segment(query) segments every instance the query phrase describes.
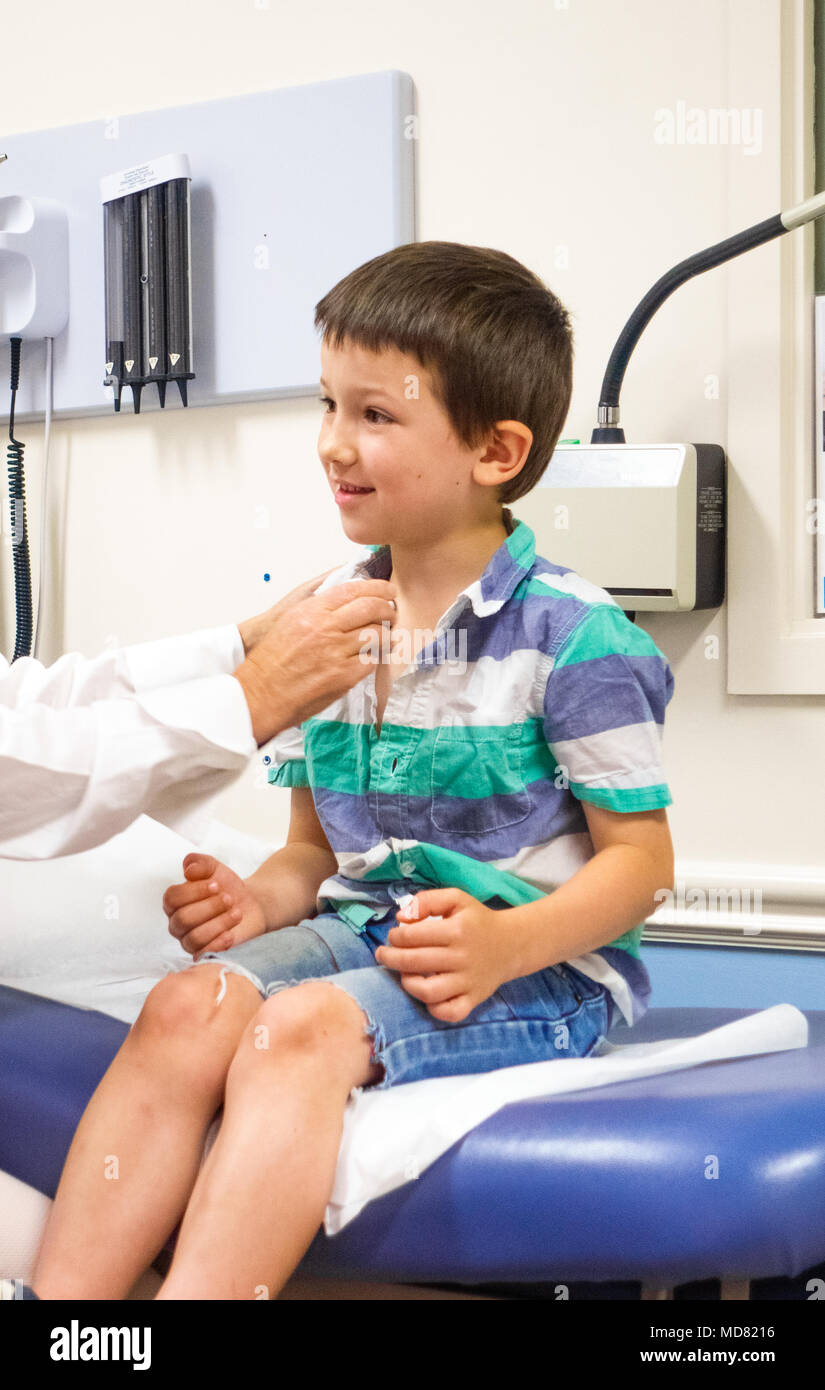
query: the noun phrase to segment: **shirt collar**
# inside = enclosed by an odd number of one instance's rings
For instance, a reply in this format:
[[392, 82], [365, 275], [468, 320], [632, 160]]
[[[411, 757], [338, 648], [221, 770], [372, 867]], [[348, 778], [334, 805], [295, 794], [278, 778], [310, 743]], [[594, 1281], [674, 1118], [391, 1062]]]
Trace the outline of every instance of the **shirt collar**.
[[[490, 559], [480, 578], [460, 592], [444, 617], [453, 616], [469, 602], [478, 618], [496, 613], [511, 596], [518, 584], [530, 572], [535, 560], [535, 534], [524, 521], [514, 518], [509, 508], [503, 507], [503, 517], [509, 533]], [[370, 553], [354, 564], [351, 577], [388, 579], [392, 566], [390, 545], [367, 547]]]

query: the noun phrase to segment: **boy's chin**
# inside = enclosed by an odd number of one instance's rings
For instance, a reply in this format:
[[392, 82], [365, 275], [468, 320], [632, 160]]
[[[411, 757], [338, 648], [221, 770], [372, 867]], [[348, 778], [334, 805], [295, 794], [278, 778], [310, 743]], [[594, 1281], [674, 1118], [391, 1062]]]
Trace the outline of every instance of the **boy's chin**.
[[360, 522], [354, 517], [341, 516], [342, 528], [346, 536], [353, 541], [363, 545], [378, 544], [383, 544], [383, 540], [378, 534], [374, 523]]

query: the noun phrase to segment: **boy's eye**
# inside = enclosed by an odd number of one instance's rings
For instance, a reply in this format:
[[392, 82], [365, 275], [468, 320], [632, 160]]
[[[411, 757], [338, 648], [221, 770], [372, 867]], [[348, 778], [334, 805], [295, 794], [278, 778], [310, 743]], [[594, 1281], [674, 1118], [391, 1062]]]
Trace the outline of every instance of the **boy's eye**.
[[[372, 408], [367, 408], [364, 414], [375, 416], [381, 421], [388, 423], [392, 422], [390, 418], [382, 412]], [[330, 398], [322, 396], [318, 398], [321, 403], [327, 406], [327, 414], [334, 403]]]

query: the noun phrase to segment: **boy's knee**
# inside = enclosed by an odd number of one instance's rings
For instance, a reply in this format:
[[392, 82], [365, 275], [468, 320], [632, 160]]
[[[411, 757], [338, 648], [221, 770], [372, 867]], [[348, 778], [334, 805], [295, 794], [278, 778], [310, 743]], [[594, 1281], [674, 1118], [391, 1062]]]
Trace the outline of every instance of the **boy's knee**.
[[216, 962], [208, 962], [195, 969], [186, 969], [166, 975], [151, 990], [132, 1030], [142, 1036], [159, 1037], [166, 1040], [175, 1037], [190, 1037], [193, 1031], [229, 1022], [239, 1011], [247, 1017], [260, 1005], [261, 996], [250, 981], [228, 970], [221, 980], [221, 966]]
[[235, 1059], [240, 1067], [251, 1053], [282, 1052], [287, 1049], [328, 1051], [335, 1054], [351, 1040], [365, 1040], [365, 1015], [353, 998], [327, 980], [309, 980], [275, 992], [262, 1003], [250, 1021], [240, 1042]]

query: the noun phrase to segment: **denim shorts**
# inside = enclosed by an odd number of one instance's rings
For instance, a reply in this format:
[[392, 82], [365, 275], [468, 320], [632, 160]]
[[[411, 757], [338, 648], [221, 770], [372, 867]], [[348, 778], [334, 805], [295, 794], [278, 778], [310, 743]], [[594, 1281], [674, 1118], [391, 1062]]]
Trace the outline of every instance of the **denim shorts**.
[[399, 973], [375, 962], [374, 953], [398, 921], [394, 907], [383, 920], [370, 922], [360, 934], [336, 913], [325, 913], [263, 935], [222, 952], [206, 952], [188, 968], [215, 962], [250, 979], [265, 999], [280, 990], [313, 979], [325, 979], [345, 990], [362, 1008], [373, 1059], [383, 1065], [384, 1075], [368, 1089], [380, 1089], [428, 1078], [483, 1072], [532, 1062], [589, 1056], [606, 1037], [615, 1011], [610, 992], [566, 963], [550, 966], [531, 975], [507, 981], [463, 1019], [454, 1023], [435, 1018], [424, 1003], [404, 990]]

